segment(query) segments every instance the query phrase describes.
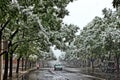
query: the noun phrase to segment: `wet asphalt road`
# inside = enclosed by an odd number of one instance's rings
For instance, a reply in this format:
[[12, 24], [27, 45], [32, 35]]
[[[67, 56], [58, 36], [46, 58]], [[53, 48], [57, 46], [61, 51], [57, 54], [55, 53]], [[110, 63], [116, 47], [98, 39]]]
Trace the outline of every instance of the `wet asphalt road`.
[[[54, 61], [50, 61], [50, 62], [46, 64], [49, 65], [45, 68], [41, 68], [37, 70], [31, 72], [27, 74], [22, 77], [20, 77], [22, 78], [17, 80], [104, 80], [102, 79], [101, 79], [91, 76], [79, 73], [77, 73], [69, 71], [70, 69], [71, 68], [67, 69], [67, 67], [63, 67], [63, 70], [61, 71], [54, 71], [53, 65], [59, 62]], [[68, 70], [65, 70], [66, 69]]]
[[28, 75], [27, 73], [22, 79], [19, 80], [99, 80], [101, 79], [93, 78], [90, 76], [78, 73], [74, 73], [66, 71], [62, 70], [64, 71], [55, 71], [51, 68], [45, 68], [37, 70], [36, 70], [32, 72], [31, 71]]

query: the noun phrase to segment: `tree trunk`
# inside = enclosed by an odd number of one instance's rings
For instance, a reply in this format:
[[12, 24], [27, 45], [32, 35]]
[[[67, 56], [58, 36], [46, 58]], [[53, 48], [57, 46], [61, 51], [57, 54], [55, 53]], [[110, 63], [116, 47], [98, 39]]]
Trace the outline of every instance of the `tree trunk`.
[[[17, 49], [18, 45], [17, 44], [13, 50], [11, 50], [10, 55], [10, 68], [9, 77], [12, 77], [13, 65], [13, 54], [16, 49]], [[12, 43], [11, 42], [11, 44], [12, 44]], [[12, 47], [12, 46], [11, 45], [11, 47]]]
[[[0, 56], [0, 80], [2, 80], [2, 56]], [[1, 47], [2, 39], [1, 41], [2, 33], [1, 31], [0, 33], [0, 55], [1, 53]]]
[[22, 58], [22, 72], [24, 69], [24, 58]]
[[19, 65], [21, 57], [20, 56], [17, 60], [17, 65], [16, 72], [18, 75], [19, 71]]
[[13, 61], [13, 52], [11, 52], [10, 55], [10, 68], [9, 77], [12, 77], [12, 73]]
[[[8, 70], [8, 51], [7, 51], [3, 53], [7, 53], [5, 55], [5, 68], [3, 78], [3, 80], [7, 80]], [[1, 52], [1, 48], [2, 36], [2, 32], [11, 20], [12, 19], [8, 19], [5, 23], [0, 25], [1, 29], [0, 30], [0, 54]], [[2, 73], [2, 55], [0, 55], [0, 80], [2, 79], [2, 75], [1, 77]]]
[[6, 50], [5, 57], [5, 70], [4, 71], [3, 80], [7, 80], [8, 72], [8, 52]]
[[27, 60], [25, 60], [25, 71], [27, 68]]
[[118, 74], [119, 72], [119, 57], [116, 53], [116, 68]]
[[95, 58], [91, 57], [91, 67], [93, 73], [94, 71], [94, 59]]
[[30, 63], [29, 61], [30, 69], [32, 66], [31, 61]]
[[26, 57], [25, 62], [25, 70], [27, 70], [29, 65], [28, 61], [28, 57]]
[[94, 72], [94, 61], [91, 61], [91, 64], [92, 72]]

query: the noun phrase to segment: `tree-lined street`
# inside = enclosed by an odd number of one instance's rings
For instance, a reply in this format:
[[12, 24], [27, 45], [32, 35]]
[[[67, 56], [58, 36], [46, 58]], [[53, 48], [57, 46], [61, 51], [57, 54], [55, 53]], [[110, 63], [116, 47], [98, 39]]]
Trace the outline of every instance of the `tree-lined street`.
[[20, 80], [102, 80], [102, 78], [98, 78], [93, 76], [83, 74], [78, 72], [73, 72], [77, 70], [74, 68], [65, 67], [65, 65], [63, 65], [64, 67], [62, 71], [54, 71], [54, 66], [53, 68], [54, 64], [58, 63], [58, 61], [52, 61], [47, 63], [49, 64], [47, 65], [51, 65], [49, 67], [43, 68], [37, 69], [39, 70], [32, 71], [29, 73], [23, 76], [22, 79], [17, 79]]
[[34, 79], [39, 80], [119, 80], [120, 78], [120, 76], [115, 74], [109, 73], [105, 73], [101, 72], [103, 73], [99, 72], [99, 73], [97, 72], [91, 73], [91, 71], [89, 72], [85, 72], [87, 71], [86, 68], [70, 67], [70, 64], [68, 67], [68, 64], [64, 63], [66, 62], [61, 62], [61, 64], [63, 63], [63, 70], [61, 71], [57, 70], [59, 71], [55, 71], [53, 66], [55, 66], [53, 65], [59, 62], [57, 61], [51, 61], [46, 64], [49, 65], [44, 68], [42, 68], [35, 70], [31, 71], [28, 73], [17, 79], [18, 80], [36, 80]]
[[[69, 12], [66, 7], [71, 3], [72, 3], [76, 0], [0, 0], [0, 80], [4, 80], [13, 79], [21, 74], [20, 72], [29, 72], [23, 75], [23, 77], [18, 77], [18, 80], [105, 80], [119, 80], [120, 70], [120, 0], [111, 0], [111, 4], [115, 10], [105, 8], [101, 11], [103, 17], [95, 16], [81, 31], [79, 26], [72, 24], [65, 24], [63, 21], [64, 17], [69, 15]], [[62, 55], [56, 58], [55, 54], [52, 49], [54, 48], [61, 51]], [[54, 69], [55, 67], [63, 71], [55, 71]], [[61, 63], [63, 67], [63, 70], [62, 69], [60, 64], [57, 63]], [[75, 33], [80, 32], [79, 35]], [[56, 60], [59, 61], [59, 62], [54, 61]]]

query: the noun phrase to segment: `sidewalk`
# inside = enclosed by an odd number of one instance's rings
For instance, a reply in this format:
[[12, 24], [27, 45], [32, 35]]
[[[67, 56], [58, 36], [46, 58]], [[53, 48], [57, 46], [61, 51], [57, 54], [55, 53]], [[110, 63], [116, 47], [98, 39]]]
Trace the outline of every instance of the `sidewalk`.
[[115, 73], [111, 73], [101, 72], [97, 69], [96, 68], [94, 72], [93, 72], [90, 67], [86, 67], [88, 68], [81, 68], [81, 73], [94, 76], [98, 77], [103, 78], [106, 80], [120, 80], [120, 74]]
[[30, 72], [31, 71], [36, 70], [36, 67], [34, 67], [34, 68], [26, 70], [27, 71], [19, 71], [19, 75], [18, 73], [17, 75], [15, 71], [13, 71], [13, 75], [12, 79], [8, 77], [8, 80], [18, 80], [18, 78], [20, 78], [24, 75]]
[[114, 73], [112, 73], [100, 72], [99, 69], [95, 69], [95, 70], [93, 73], [90, 67], [80, 67], [82, 68], [71, 67], [71, 66], [67, 64], [68, 65], [64, 65], [66, 66], [65, 69], [67, 71], [74, 73], [81, 73], [87, 75], [93, 76], [99, 78], [101, 79], [99, 80], [104, 80], [102, 79], [109, 80], [120, 80], [120, 74]]

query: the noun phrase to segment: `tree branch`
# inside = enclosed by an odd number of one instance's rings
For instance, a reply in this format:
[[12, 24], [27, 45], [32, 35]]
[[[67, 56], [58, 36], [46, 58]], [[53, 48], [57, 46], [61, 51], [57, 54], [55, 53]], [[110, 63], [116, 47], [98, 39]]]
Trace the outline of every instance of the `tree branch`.
[[8, 19], [6, 23], [3, 25], [0, 26], [2, 27], [0, 31], [1, 32], [2, 32], [10, 21], [12, 20], [10, 19]]
[[20, 30], [17, 28], [15, 32], [10, 36], [11, 41], [18, 32]]
[[12, 44], [12, 40], [17, 33], [19, 29], [17, 28], [15, 32], [11, 35], [9, 39], [10, 39], [10, 41], [8, 45], [8, 49]]
[[18, 45], [17, 44], [13, 50], [15, 50], [13, 52], [17, 49]]
[[0, 55], [1, 56], [7, 52], [8, 51], [3, 51]]
[[39, 38], [35, 38], [37, 39], [31, 39], [18, 41], [13, 43], [12, 45], [19, 44], [17, 43], [27, 42], [25, 41], [29, 42], [41, 39]]

